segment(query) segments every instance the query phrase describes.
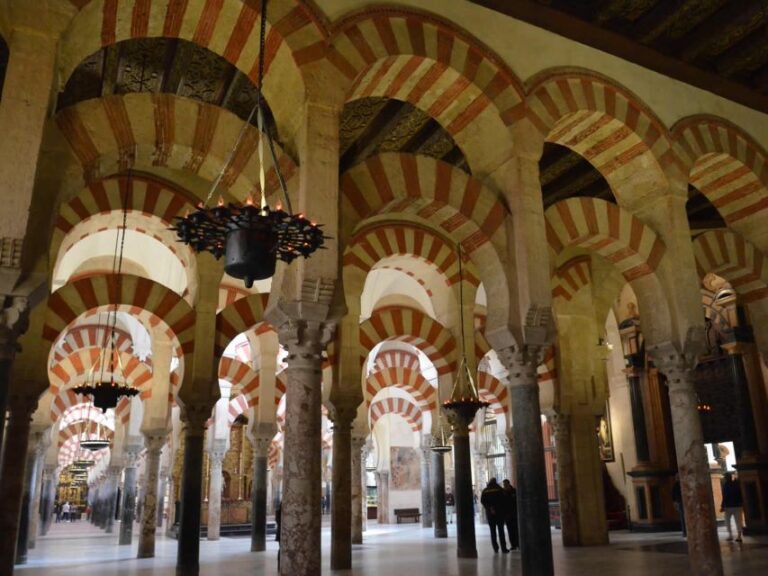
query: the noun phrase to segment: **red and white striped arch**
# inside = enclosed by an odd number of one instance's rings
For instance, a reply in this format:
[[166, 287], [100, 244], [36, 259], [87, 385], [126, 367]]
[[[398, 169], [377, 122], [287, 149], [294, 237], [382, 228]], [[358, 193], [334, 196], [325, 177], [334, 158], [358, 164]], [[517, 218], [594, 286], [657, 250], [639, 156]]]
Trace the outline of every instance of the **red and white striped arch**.
[[711, 272], [727, 280], [738, 294], [741, 302], [746, 303], [764, 299], [768, 296], [768, 269], [764, 255], [753, 245], [736, 233], [724, 230], [713, 230], [700, 235], [693, 241], [693, 247], [698, 273], [701, 278]]
[[284, 397], [287, 389], [287, 383], [284, 373], [280, 373], [276, 375], [275, 382], [275, 391], [274, 402], [276, 409], [279, 405], [281, 401]]
[[493, 412], [497, 414], [505, 414], [509, 413], [508, 392], [506, 386], [497, 378], [485, 371], [478, 371], [477, 376], [477, 384], [478, 392], [485, 401], [489, 401], [491, 405], [490, 407]]
[[59, 449], [58, 458], [58, 463], [61, 468], [68, 466], [78, 459], [92, 460], [97, 463], [110, 454], [110, 449], [107, 448], [93, 452], [81, 449], [79, 444], [79, 440], [73, 437], [68, 439]]
[[380, 351], [377, 355], [375, 361], [376, 370], [384, 370], [390, 368], [402, 368], [417, 371], [420, 369], [420, 363], [417, 355], [406, 350], [392, 349]]
[[734, 225], [740, 232], [743, 225], [754, 222], [756, 218], [764, 216], [768, 203], [768, 156], [763, 148], [741, 129], [722, 119], [709, 116], [696, 116], [679, 121], [673, 128], [673, 133], [679, 153], [689, 171], [689, 181], [712, 202], [729, 225]]
[[421, 375], [420, 370], [401, 367], [391, 367], [374, 371], [367, 378], [365, 383], [364, 396], [367, 404], [370, 404], [377, 393], [386, 388], [393, 387], [404, 390], [410, 394], [418, 401], [422, 408], [430, 411], [436, 408], [438, 399], [436, 389]]
[[[82, 348], [73, 352], [49, 368], [50, 392], [57, 395], [59, 390], [73, 387], [84, 382], [89, 370], [98, 363], [102, 350], [100, 346], [90, 348]], [[114, 376], [117, 381], [123, 382], [123, 377], [128, 385], [140, 390], [140, 398], [145, 399], [151, 396], [152, 370], [149, 364], [128, 353], [123, 352], [119, 355], [123, 367], [122, 374], [119, 370], [113, 374], [105, 367], [103, 374], [106, 377]], [[105, 361], [109, 364], [109, 358]], [[102, 374], [100, 368], [98, 373]]]
[[[178, 38], [190, 41], [217, 54], [235, 66], [255, 82], [258, 76], [260, 15], [258, 3], [249, 0], [138, 0], [74, 0], [83, 6], [62, 36], [59, 60], [59, 75], [64, 83], [78, 64], [88, 56], [103, 47], [134, 38], [155, 37]], [[294, 107], [301, 103], [304, 90], [303, 81], [298, 66], [322, 53], [326, 34], [320, 19], [307, 3], [294, 0], [269, 0], [268, 31], [265, 46], [265, 94], [282, 133], [292, 134], [299, 120]], [[281, 72], [275, 76], [269, 73], [274, 67]]]
[[[228, 405], [228, 409], [227, 424], [230, 428], [239, 415], [247, 413], [248, 409], [256, 404], [251, 402], [252, 398], [249, 398], [242, 394], [239, 394], [231, 399]], [[258, 398], [256, 395], [256, 401]]]
[[[571, 148], [591, 163], [612, 185], [613, 192], [620, 203], [629, 203], [666, 183], [664, 169], [682, 170], [665, 126], [637, 97], [624, 88], [605, 78], [586, 71], [563, 71], [550, 71], [532, 85], [526, 98], [528, 118], [546, 140]], [[634, 176], [632, 186], [621, 186], [630, 175]]]
[[586, 256], [579, 256], [569, 260], [559, 267], [555, 272], [552, 279], [552, 295], [553, 299], [561, 299], [565, 301], [570, 301], [579, 290], [591, 283], [591, 258]]
[[259, 390], [260, 380], [259, 373], [253, 370], [249, 365], [245, 364], [234, 358], [222, 357], [219, 363], [218, 377], [232, 384], [232, 395], [241, 395], [246, 398], [250, 405], [254, 406], [258, 405], [259, 399]]
[[50, 343], [54, 342], [74, 321], [87, 312], [108, 307], [128, 312], [138, 318], [149, 329], [161, 329], [174, 343], [179, 355], [191, 353], [194, 347], [194, 321], [195, 313], [185, 300], [164, 286], [144, 278], [123, 274], [121, 278], [116, 275], [103, 275], [84, 278], [71, 282], [49, 296], [45, 324], [43, 330], [43, 339]]
[[463, 150], [473, 171], [488, 174], [511, 153], [512, 141], [509, 126], [524, 114], [523, 91], [520, 82], [506, 65], [484, 45], [451, 23], [427, 13], [391, 7], [373, 7], [344, 19], [334, 26], [327, 58], [351, 84], [347, 100], [369, 97], [388, 97], [408, 102], [428, 114], [441, 124]]
[[277, 466], [280, 459], [281, 449], [280, 440], [273, 440], [270, 444], [268, 451], [268, 466], [270, 470], [274, 470]]
[[555, 381], [557, 377], [556, 364], [556, 349], [554, 346], [550, 346], [546, 351], [542, 360], [537, 369], [537, 376], [539, 385]]
[[[52, 364], [57, 363], [78, 350], [85, 348], [94, 348], [103, 347], [105, 343], [109, 342], [108, 332], [104, 326], [100, 325], [86, 324], [87, 325], [75, 326], [66, 331], [53, 347], [53, 351]], [[115, 329], [115, 349], [121, 352], [129, 353], [133, 345], [130, 335], [126, 331], [119, 329]]]
[[92, 420], [69, 423], [59, 430], [57, 442], [57, 447], [61, 448], [67, 440], [73, 438], [79, 441], [80, 437], [84, 433], [91, 437], [101, 433], [103, 437], [112, 440], [114, 436], [114, 432], [110, 429], [101, 427], [98, 423]]
[[570, 246], [578, 247], [597, 253], [615, 265], [627, 281], [632, 281], [647, 275], [654, 273], [665, 251], [665, 245], [653, 230], [627, 211], [614, 204], [598, 199], [586, 197], [569, 199], [558, 202], [546, 210], [545, 215], [547, 239], [551, 250], [557, 255]]
[[421, 312], [410, 308], [380, 308], [367, 320], [360, 324], [360, 341], [365, 357], [379, 343], [385, 341], [397, 341], [410, 344], [421, 350], [432, 362], [439, 374], [445, 374], [454, 371], [456, 367], [457, 344], [454, 338], [444, 326]]
[[221, 357], [229, 343], [237, 336], [242, 333], [255, 328], [257, 335], [272, 330], [271, 325], [264, 321], [264, 311], [268, 302], [269, 294], [253, 294], [237, 300], [220, 311], [216, 317], [216, 331], [215, 352], [217, 357]]
[[414, 432], [421, 432], [423, 426], [423, 422], [421, 409], [409, 400], [402, 398], [384, 398], [371, 403], [369, 411], [370, 427], [372, 430], [380, 418], [387, 414], [396, 414], [404, 418], [408, 423]]
[[[225, 109], [170, 94], [137, 93], [111, 96], [83, 101], [59, 111], [54, 119], [84, 171], [86, 183], [133, 167], [150, 169], [159, 166], [194, 174], [211, 181], [215, 179], [231, 149], [233, 140], [245, 122]], [[247, 125], [244, 137], [222, 181], [223, 188], [241, 200], [260, 189], [257, 147], [258, 129]], [[294, 160], [277, 148], [278, 161], [290, 187], [297, 172]], [[266, 159], [268, 175], [266, 184], [268, 195], [279, 189], [279, 183], [270, 159]]]

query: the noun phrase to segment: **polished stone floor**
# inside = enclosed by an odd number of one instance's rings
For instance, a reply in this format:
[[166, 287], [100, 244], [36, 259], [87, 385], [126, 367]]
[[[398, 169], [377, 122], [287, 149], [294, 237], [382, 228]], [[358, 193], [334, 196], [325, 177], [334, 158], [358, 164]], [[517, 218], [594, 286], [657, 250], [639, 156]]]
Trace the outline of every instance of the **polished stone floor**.
[[[455, 556], [455, 525], [449, 526], [451, 539], [434, 540], [431, 530], [411, 525], [371, 525], [366, 533], [366, 544], [354, 548], [352, 575], [402, 576], [409, 575], [483, 576], [520, 573], [519, 553], [493, 555], [487, 526], [477, 524], [479, 560], [458, 560]], [[117, 534], [108, 535], [86, 523], [54, 524], [48, 536], [39, 539], [35, 549], [30, 551], [28, 564], [17, 567], [15, 574], [27, 576], [173, 576], [176, 550], [176, 540], [159, 537], [156, 559], [135, 560], [136, 545], [117, 547]], [[676, 576], [688, 574], [685, 541], [676, 534], [641, 535], [624, 532], [611, 532], [611, 547], [564, 549], [560, 544], [559, 532], [553, 532], [556, 573], [560, 576], [596, 575], [601, 576]], [[217, 542], [201, 541], [201, 574], [205, 576], [241, 576], [277, 573], [276, 564], [277, 543], [269, 541], [267, 553], [251, 553], [249, 538], [225, 538]], [[725, 533], [721, 530], [723, 560], [727, 576], [768, 575], [768, 537], [747, 538], [739, 545], [725, 542]], [[323, 529], [324, 566], [329, 567], [329, 527]]]

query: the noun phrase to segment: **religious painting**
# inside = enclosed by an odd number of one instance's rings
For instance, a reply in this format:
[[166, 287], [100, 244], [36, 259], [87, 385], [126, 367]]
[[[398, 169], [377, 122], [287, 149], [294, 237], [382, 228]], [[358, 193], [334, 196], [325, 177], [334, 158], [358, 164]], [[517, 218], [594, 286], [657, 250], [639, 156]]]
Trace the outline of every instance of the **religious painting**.
[[607, 462], [613, 462], [615, 460], [610, 411], [610, 405], [607, 401], [606, 406], [605, 413], [597, 418], [597, 426], [596, 431], [598, 439], [599, 454], [602, 461]]
[[421, 490], [421, 453], [412, 447], [390, 447], [390, 467], [391, 471], [390, 482], [390, 490]]

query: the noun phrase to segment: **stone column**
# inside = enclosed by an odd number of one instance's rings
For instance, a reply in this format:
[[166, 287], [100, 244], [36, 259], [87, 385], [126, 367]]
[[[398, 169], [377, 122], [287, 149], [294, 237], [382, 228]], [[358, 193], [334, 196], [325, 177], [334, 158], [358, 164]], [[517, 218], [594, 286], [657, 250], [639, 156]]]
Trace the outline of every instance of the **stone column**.
[[691, 573], [700, 576], [722, 576], [723, 570], [717, 531], [713, 496], [710, 475], [699, 414], [697, 408], [697, 400], [692, 372], [696, 362], [679, 353], [671, 344], [658, 346], [651, 353], [655, 363], [667, 379], [678, 467], [687, 530], [688, 550]]
[[389, 507], [389, 471], [376, 471], [377, 495], [378, 495], [377, 512], [377, 520], [378, 524], [390, 524]]
[[42, 487], [43, 465], [45, 454], [50, 444], [50, 435], [47, 433], [43, 433], [40, 440], [37, 444], [35, 452], [35, 456], [34, 469], [32, 473], [30, 491], [31, 496], [28, 514], [29, 520], [27, 549], [34, 549], [36, 545], [36, 538], [40, 529], [40, 519], [42, 507], [41, 498]]
[[107, 481], [107, 498], [105, 502], [105, 533], [113, 533], [115, 516], [118, 497], [118, 489], [122, 468], [119, 466], [110, 466], [107, 471], [108, 478]]
[[161, 529], [163, 525], [164, 513], [166, 502], [166, 493], [169, 482], [169, 474], [167, 468], [161, 468], [159, 474], [159, 480], [156, 516], [156, 527]]
[[365, 475], [364, 470], [365, 462], [363, 457], [363, 453], [366, 441], [364, 437], [353, 435], [352, 440], [351, 471], [351, 496], [352, 504], [351, 527], [351, 538], [352, 544], [363, 544], [363, 530], [364, 518], [367, 512], [364, 484]]
[[648, 463], [650, 460], [650, 453], [646, 423], [641, 379], [639, 370], [635, 369], [629, 369], [627, 373], [627, 379], [629, 386], [630, 398], [632, 414], [632, 422], [634, 431], [635, 445], [638, 463]]
[[511, 428], [506, 431], [502, 441], [505, 451], [505, 467], [507, 478], [511, 482], [515, 482], [515, 468], [514, 433]]
[[271, 438], [267, 437], [256, 437], [253, 441], [253, 463], [252, 500], [252, 518], [251, 551], [266, 551], [267, 493], [268, 481], [268, 456]]
[[142, 446], [136, 445], [131, 446], [126, 446], [124, 450], [124, 475], [123, 492], [122, 496], [123, 500], [121, 511], [121, 521], [118, 545], [130, 545], [132, 541], [133, 525], [135, 517], [136, 501], [137, 475], [137, 466]]
[[321, 573], [321, 415], [322, 353], [326, 338], [325, 327], [322, 323], [300, 319], [291, 319], [279, 327], [279, 340], [288, 351], [286, 372], [287, 376], [286, 407], [283, 466], [283, 493], [281, 517], [281, 558], [280, 575], [285, 576], [313, 576]]
[[33, 506], [32, 497], [39, 464], [38, 453], [39, 455], [39, 446], [42, 439], [42, 432], [33, 432], [28, 443], [29, 449], [26, 461], [26, 469], [24, 473], [24, 488], [20, 516], [18, 535], [18, 539], [16, 547], [16, 564], [25, 564], [27, 560], [29, 538], [31, 510]]
[[433, 451], [432, 456], [432, 505], [434, 525], [434, 534], [435, 538], [448, 538], [446, 518], [445, 497], [445, 476], [444, 453], [439, 451]]
[[159, 479], [159, 471], [161, 451], [166, 441], [167, 431], [144, 432], [146, 452], [144, 487], [144, 500], [139, 537], [138, 558], [150, 558], [155, 556], [155, 541], [157, 506], [157, 495]]
[[208, 460], [210, 468], [209, 480], [207, 536], [207, 540], [218, 540], [220, 536], [223, 477], [222, 468], [227, 449], [226, 448], [226, 440], [222, 439], [213, 439], [213, 445], [210, 450]]
[[352, 424], [356, 415], [357, 407], [353, 401], [347, 404], [338, 403], [331, 412], [333, 420], [332, 484], [331, 513], [331, 570], [342, 570], [351, 569], [352, 563], [352, 447]]
[[454, 495], [456, 506], [457, 544], [457, 557], [462, 558], [477, 558], [472, 481], [472, 474], [469, 427], [474, 418], [479, 406], [471, 403], [457, 404], [445, 409], [453, 429], [454, 481]]
[[541, 348], [533, 346], [526, 346], [520, 350], [514, 347], [501, 350], [498, 355], [509, 371], [509, 385], [517, 453], [516, 485], [517, 489], [518, 513], [520, 520], [520, 544], [523, 576], [550, 576], [554, 575], [546, 472], [544, 455], [538, 384], [536, 370], [539, 361]]
[[422, 523], [422, 528], [431, 528], [433, 524], [432, 513], [432, 487], [430, 466], [431, 456], [430, 441], [428, 436], [426, 436], [422, 443], [421, 479], [422, 485], [421, 491]]
[[553, 425], [555, 436], [555, 444], [557, 463], [557, 472], [559, 496], [561, 531], [563, 546], [577, 546], [579, 542], [579, 531], [577, 505], [577, 490], [575, 484], [575, 474], [571, 448], [571, 435], [570, 416], [566, 414], [555, 414], [547, 418]]
[[13, 442], [7, 441], [4, 448], [2, 467], [0, 474], [0, 532], [0, 574], [12, 576], [20, 525], [20, 520], [25, 488], [25, 474], [30, 431], [31, 416], [37, 405], [37, 398], [13, 396], [9, 398], [10, 416], [6, 431], [9, 438], [14, 438]]
[[45, 465], [43, 472], [43, 477], [40, 514], [41, 518], [40, 535], [46, 535], [49, 531], [53, 516], [53, 507], [55, 498], [56, 480], [56, 465]]
[[203, 451], [205, 428], [205, 422], [211, 414], [212, 405], [205, 406], [186, 406], [182, 412], [186, 419], [184, 433], [184, 464], [180, 491], [181, 509], [181, 517], [179, 522], [177, 564], [176, 570], [177, 576], [196, 576], [199, 572], [199, 550], [201, 515], [203, 469]]

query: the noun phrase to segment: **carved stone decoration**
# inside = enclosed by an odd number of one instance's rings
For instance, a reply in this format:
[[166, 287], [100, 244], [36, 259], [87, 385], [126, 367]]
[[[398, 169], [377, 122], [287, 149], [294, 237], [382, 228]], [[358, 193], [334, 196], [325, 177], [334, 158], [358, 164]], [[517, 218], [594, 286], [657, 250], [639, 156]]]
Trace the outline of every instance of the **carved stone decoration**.
[[0, 360], [12, 360], [20, 349], [17, 339], [27, 330], [29, 322], [29, 311], [28, 299], [21, 297], [6, 298], [5, 306], [0, 309]]

